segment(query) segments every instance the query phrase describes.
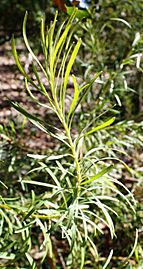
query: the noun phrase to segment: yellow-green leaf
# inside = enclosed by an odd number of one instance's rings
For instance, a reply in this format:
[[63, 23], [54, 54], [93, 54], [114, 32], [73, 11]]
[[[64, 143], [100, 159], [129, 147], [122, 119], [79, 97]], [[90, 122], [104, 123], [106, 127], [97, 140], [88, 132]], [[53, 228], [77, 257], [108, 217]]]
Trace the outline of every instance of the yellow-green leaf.
[[91, 177], [87, 180], [82, 182], [81, 184], [84, 185], [93, 181], [96, 180], [101, 177], [105, 174], [112, 170], [114, 166], [115, 165], [111, 165], [102, 170], [94, 176]]
[[71, 71], [71, 69], [74, 63], [76, 57], [78, 53], [81, 43], [81, 39], [79, 39], [72, 53], [66, 69], [64, 81], [64, 90], [66, 90], [66, 88], [68, 81], [69, 75]]
[[84, 134], [83, 136], [86, 136], [92, 134], [97, 131], [105, 128], [109, 126], [115, 121], [115, 117], [113, 117], [107, 121], [96, 127], [95, 127], [89, 131]]
[[26, 33], [26, 26], [28, 14], [26, 11], [23, 23], [23, 36], [25, 44], [29, 52], [33, 58], [37, 63], [41, 69], [42, 71], [45, 75], [47, 78], [47, 76], [46, 72], [38, 59], [32, 50], [29, 44]]
[[22, 65], [21, 64], [20, 59], [19, 61], [19, 56], [18, 56], [15, 44], [14, 36], [12, 36], [11, 45], [12, 43], [12, 50], [15, 61], [20, 71], [24, 76], [25, 77], [27, 77], [27, 75]]
[[68, 25], [65, 29], [58, 42], [54, 50], [54, 55], [53, 53], [52, 62], [54, 66], [54, 62], [57, 54], [61, 46], [66, 38], [69, 31], [71, 27], [71, 23], [70, 25]]
[[76, 78], [73, 74], [72, 76], [74, 85], [74, 95], [70, 108], [68, 116], [69, 118], [73, 110], [74, 109], [78, 99], [79, 95], [79, 91], [77, 83]]

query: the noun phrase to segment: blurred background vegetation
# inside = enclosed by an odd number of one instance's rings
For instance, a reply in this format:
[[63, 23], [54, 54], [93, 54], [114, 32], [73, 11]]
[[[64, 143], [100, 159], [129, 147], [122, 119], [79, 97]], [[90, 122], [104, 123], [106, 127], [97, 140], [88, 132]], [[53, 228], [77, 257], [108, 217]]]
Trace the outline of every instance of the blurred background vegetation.
[[[83, 268], [102, 268], [110, 249], [114, 248], [114, 255], [107, 268], [114, 268], [141, 269], [143, 262], [143, 171], [143, 155], [142, 151], [143, 145], [143, 78], [142, 74], [143, 68], [143, 2], [139, 0], [134, 1], [130, 0], [93, 0], [87, 1], [88, 7], [88, 17], [77, 21], [77, 26], [73, 41], [81, 36], [82, 44], [73, 71], [77, 76], [80, 83], [87, 82], [98, 72], [103, 71], [100, 77], [92, 86], [86, 98], [82, 101], [80, 110], [76, 114], [74, 125], [75, 133], [81, 131], [84, 125], [96, 120], [96, 124], [107, 117], [116, 116], [116, 124], [109, 129], [97, 133], [96, 137], [91, 136], [86, 142], [87, 148], [104, 148], [103, 152], [99, 149], [95, 152], [99, 158], [115, 157], [115, 149], [120, 150], [119, 157], [129, 165], [132, 170], [132, 175], [126, 169], [119, 165], [115, 175], [134, 194], [136, 201], [136, 213], [133, 217], [128, 209], [117, 208], [118, 216], [112, 215], [117, 237], [111, 241], [107, 227], [103, 227], [104, 235], [97, 236], [95, 240], [99, 254], [99, 258], [95, 265], [92, 255], [86, 258], [89, 263]], [[21, 209], [21, 205], [29, 206], [32, 199], [37, 206], [45, 194], [45, 189], [41, 187], [31, 187], [21, 182], [23, 178], [28, 179], [38, 180], [42, 177], [46, 183], [47, 175], [43, 170], [28, 175], [28, 171], [37, 168], [38, 160], [27, 158], [28, 153], [49, 154], [62, 152], [60, 146], [52, 139], [46, 137], [34, 127], [23, 117], [16, 114], [9, 105], [8, 99], [23, 103], [31, 112], [33, 105], [25, 94], [23, 79], [18, 74], [11, 52], [10, 40], [13, 33], [17, 39], [17, 44], [24, 66], [30, 70], [31, 66], [30, 58], [22, 44], [22, 26], [25, 10], [29, 12], [27, 30], [33, 48], [40, 58], [41, 53], [39, 33], [41, 17], [44, 16], [47, 25], [53, 20], [55, 12], [58, 8], [53, 1], [47, 0], [22, 1], [10, 0], [1, 0], [0, 7], [0, 55], [3, 64], [0, 65], [1, 77], [0, 91], [2, 98], [0, 105], [1, 112], [0, 127], [0, 189], [1, 207], [7, 201], [15, 206], [18, 215]], [[57, 264], [55, 267], [48, 256], [43, 265], [39, 265], [41, 260], [40, 254], [41, 230], [34, 225], [27, 236], [27, 240], [24, 241], [24, 235], [13, 231], [20, 227], [18, 221], [12, 225], [13, 221], [12, 217], [6, 214], [0, 219], [1, 225], [6, 222], [5, 229], [0, 231], [0, 268], [37, 268], [29, 264], [29, 259], [24, 255], [30, 243], [34, 261], [38, 264], [39, 268], [66, 268], [56, 253]], [[54, 247], [61, 250], [62, 256], [66, 261], [69, 253], [67, 245], [60, 234], [52, 235]], [[36, 107], [36, 115], [40, 114], [46, 121], [56, 121], [53, 115]], [[133, 254], [125, 264], [124, 261], [133, 248], [136, 229], [138, 229], [138, 243]], [[59, 10], [58, 25], [68, 16], [66, 12]], [[4, 253], [15, 253], [15, 257], [8, 260], [4, 257]], [[78, 268], [79, 264], [78, 252], [77, 259], [71, 269]], [[4, 76], [11, 71], [12, 75], [8, 76], [9, 80], [3, 81]], [[128, 156], [122, 155], [121, 151], [125, 151]], [[65, 1], [68, 5], [72, 5], [71, 1]], [[15, 87], [16, 79], [20, 81]], [[69, 82], [69, 90], [73, 83]], [[31, 198], [36, 195], [36, 198]]]

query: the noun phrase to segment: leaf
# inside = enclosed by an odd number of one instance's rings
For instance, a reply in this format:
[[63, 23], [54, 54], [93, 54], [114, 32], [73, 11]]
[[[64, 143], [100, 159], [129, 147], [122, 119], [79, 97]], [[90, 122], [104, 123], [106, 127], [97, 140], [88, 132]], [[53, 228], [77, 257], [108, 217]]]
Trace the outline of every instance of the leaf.
[[84, 84], [79, 90], [81, 94], [82, 93], [80, 97], [80, 99], [78, 103], [78, 104], [81, 103], [81, 102], [86, 95], [88, 91], [92, 85], [96, 80], [102, 73], [102, 71], [98, 72], [93, 78], [94, 79], [91, 79], [88, 83]]
[[134, 42], [133, 40], [132, 47], [136, 46], [140, 39], [141, 39], [141, 35], [140, 32], [137, 32], [135, 35]]
[[101, 177], [105, 174], [112, 170], [114, 166], [115, 165], [111, 165], [102, 170], [94, 176], [91, 177], [87, 180], [82, 182], [81, 185], [84, 185], [93, 181]]
[[12, 50], [13, 55], [18, 68], [19, 68], [19, 69], [22, 74], [27, 80], [28, 81], [37, 89], [39, 89], [37, 86], [28, 75], [25, 71], [22, 65], [21, 64], [19, 57], [17, 53], [17, 51], [15, 45], [14, 35], [13, 35], [11, 40]]
[[74, 62], [79, 50], [81, 43], [81, 39], [79, 39], [72, 53], [67, 66], [64, 79], [64, 90], [65, 92], [68, 81], [69, 75], [71, 71], [72, 65], [73, 67]]
[[36, 116], [31, 114], [23, 108], [18, 104], [14, 102], [10, 101], [9, 101], [12, 106], [18, 111], [26, 117], [38, 128], [44, 132], [61, 141], [66, 145], [69, 147], [69, 145], [65, 140], [66, 137], [60, 134], [55, 133], [59, 130], [57, 128], [53, 126], [46, 123], [46, 126], [44, 126], [44, 122]]
[[36, 56], [33, 52], [29, 44], [26, 33], [26, 26], [28, 14], [26, 11], [23, 23], [23, 36], [25, 44], [29, 52], [33, 58], [37, 63], [41, 69], [43, 73], [44, 73], [47, 78], [48, 80], [48, 78], [47, 74], [45, 70]]
[[85, 258], [86, 250], [85, 252], [86, 248], [87, 247], [82, 247], [81, 250], [81, 262], [80, 269], [83, 269], [84, 267], [85, 262]]
[[56, 218], [61, 216], [60, 212], [57, 211], [59, 210], [49, 209], [41, 209], [37, 211], [39, 212], [38, 213], [42, 215], [46, 215], [46, 216], [50, 218], [48, 219], [55, 217]]
[[54, 84], [55, 84], [54, 74], [53, 65], [54, 65], [53, 60], [53, 53], [54, 49], [53, 44], [53, 37], [56, 24], [57, 18], [58, 13], [56, 12], [53, 23], [52, 22], [50, 28], [48, 32], [49, 36], [49, 60], [50, 70], [49, 68], [50, 82], [51, 90], [52, 94], [54, 97], [55, 99], [55, 88]]
[[[35, 222], [35, 220], [31, 221], [33, 222], [27, 223], [29, 224], [22, 226], [24, 227], [21, 227], [16, 230], [15, 229], [15, 233], [21, 233], [23, 231], [27, 230], [27, 229], [32, 227], [32, 226]], [[27, 219], [32, 213], [31, 214], [27, 214], [24, 219]], [[35, 210], [34, 208], [33, 211]]]
[[54, 66], [54, 62], [58, 52], [66, 38], [69, 31], [71, 27], [71, 24], [70, 24], [67, 26], [66, 27], [58, 42], [57, 43], [56, 48], [55, 46], [54, 53], [52, 59], [52, 63]]
[[9, 233], [10, 234], [14, 233], [13, 232], [13, 226], [11, 221], [8, 217], [7, 214], [5, 214], [3, 210], [0, 209], [0, 215], [3, 216], [8, 225]]
[[[47, 61], [47, 49], [46, 45], [45, 30], [45, 21], [43, 17], [41, 20], [41, 40], [44, 56]], [[48, 43], [47, 44], [48, 46]]]
[[99, 257], [98, 253], [97, 248], [94, 242], [96, 241], [93, 242], [89, 236], [88, 235], [88, 240], [92, 248], [92, 254], [94, 254], [95, 261], [98, 261]]
[[43, 186], [49, 188], [58, 188], [58, 189], [60, 188], [55, 185], [51, 184], [50, 184], [43, 182], [36, 181], [30, 180], [22, 180], [22, 183], [30, 184], [34, 185]]
[[17, 51], [15, 45], [14, 35], [12, 35], [11, 43], [12, 47], [12, 52], [16, 63], [18, 68], [19, 68], [20, 72], [22, 73], [24, 77], [28, 77], [22, 65], [21, 64], [20, 60], [19, 59], [19, 55], [18, 57]]
[[23, 115], [27, 117], [34, 125], [43, 131], [47, 133], [51, 133], [51, 132], [47, 130], [47, 129], [43, 124], [42, 120], [41, 120], [37, 117], [36, 116], [31, 114], [23, 108], [18, 104], [14, 102], [10, 101], [9, 101], [12, 106]]
[[100, 125], [96, 127], [95, 127], [89, 131], [83, 134], [82, 136], [87, 136], [94, 133], [95, 132], [99, 130], [104, 129], [104, 128], [109, 126], [115, 121], [115, 117], [112, 117], [112, 118]]
[[27, 154], [28, 157], [33, 158], [37, 160], [41, 160], [47, 158], [47, 155], [31, 154]]
[[81, 208], [80, 211], [83, 222], [84, 235], [84, 239], [86, 243], [87, 242], [88, 234], [88, 227], [86, 221], [86, 217], [83, 212]]
[[50, 156], [46, 155], [32, 154], [27, 154], [27, 156], [38, 160], [41, 160], [46, 158], [47, 161], [49, 161], [61, 159], [67, 156], [70, 156], [70, 154], [52, 155]]
[[38, 73], [36, 68], [34, 64], [32, 62], [32, 68], [38, 83], [40, 87], [41, 91], [44, 95], [48, 97], [49, 101], [50, 99], [50, 98], [41, 80]]
[[103, 269], [106, 269], [110, 262], [113, 255], [113, 248], [110, 252], [105, 264], [104, 263]]
[[112, 240], [113, 238], [115, 233], [114, 229], [114, 225], [111, 217], [107, 210], [108, 209], [112, 211], [113, 212], [111, 208], [106, 206], [101, 202], [99, 201], [101, 200], [96, 199], [96, 196], [95, 198], [97, 201], [96, 205], [97, 203], [97, 205], [102, 211], [107, 221], [107, 227], [108, 225], [110, 232]]
[[25, 256], [27, 257], [27, 261], [28, 260], [31, 267], [31, 269], [37, 269], [36, 263], [34, 261], [31, 255], [27, 252], [26, 251]]
[[114, 21], [118, 21], [123, 23], [131, 29], [132, 28], [130, 24], [125, 20], [120, 18], [110, 18], [110, 20]]
[[103, 71], [99, 72], [94, 76], [92, 80], [80, 87], [82, 88], [79, 88], [80, 96], [79, 94], [79, 99], [78, 99], [76, 104], [75, 107], [74, 107], [72, 112], [70, 116], [71, 119], [70, 120], [71, 122], [72, 117], [73, 117], [76, 110], [79, 104], [81, 104], [81, 103], [83, 99], [87, 94], [90, 88], [95, 81], [100, 75], [102, 72]]
[[73, 74], [72, 76], [74, 85], [74, 96], [69, 110], [68, 117], [69, 118], [71, 114], [72, 113], [74, 108], [75, 108], [79, 95], [79, 91], [77, 83], [76, 78]]
[[132, 256], [136, 250], [137, 248], [138, 241], [139, 233], [138, 229], [136, 229], [136, 234], [135, 238], [134, 245], [130, 253], [126, 259], [124, 260], [123, 265], [125, 269], [125, 265], [128, 265], [126, 264], [130, 261], [129, 260]]
[[4, 184], [5, 183], [0, 180], [0, 184], [1, 184], [7, 189], [9, 188]]
[[15, 254], [11, 253], [4, 252], [0, 252], [0, 259], [13, 260], [15, 259]]

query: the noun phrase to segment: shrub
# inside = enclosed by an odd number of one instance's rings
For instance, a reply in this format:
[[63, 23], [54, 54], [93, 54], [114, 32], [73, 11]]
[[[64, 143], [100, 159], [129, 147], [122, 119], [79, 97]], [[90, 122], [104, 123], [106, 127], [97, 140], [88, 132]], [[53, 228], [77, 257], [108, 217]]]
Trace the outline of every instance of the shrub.
[[[44, 20], [42, 20], [41, 27], [41, 41], [43, 52], [43, 65], [39, 60], [30, 47], [26, 34], [26, 29], [27, 13], [25, 16], [23, 26], [23, 35], [26, 46], [33, 59], [32, 66], [33, 75], [29, 76], [25, 71], [21, 63], [16, 50], [14, 38], [12, 40], [13, 53], [18, 67], [25, 79], [25, 86], [33, 101], [40, 106], [44, 106], [49, 111], [56, 115], [57, 121], [57, 125], [53, 122], [49, 123], [32, 114], [17, 103], [12, 103], [13, 107], [29, 119], [36, 126], [59, 142], [57, 148], [52, 152], [48, 152], [44, 155], [32, 154], [27, 155], [35, 161], [34, 166], [26, 177], [20, 179], [20, 183], [24, 192], [19, 198], [19, 191], [14, 199], [12, 194], [9, 198], [2, 198], [1, 209], [2, 220], [1, 229], [1, 235], [3, 239], [1, 242], [1, 254], [2, 264], [6, 266], [30, 266], [30, 268], [37, 268], [36, 257], [33, 253], [38, 252], [40, 264], [46, 263], [47, 258], [51, 268], [57, 268], [58, 264], [62, 267], [75, 268], [87, 268], [92, 267], [93, 262], [98, 264], [99, 255], [96, 244], [97, 238], [106, 231], [110, 232], [111, 239], [115, 236], [114, 224], [112, 218], [113, 215], [118, 216], [118, 211], [123, 207], [126, 212], [134, 211], [133, 203], [134, 199], [131, 193], [115, 176], [118, 170], [117, 163], [120, 162], [129, 169], [125, 163], [115, 156], [113, 157], [98, 155], [101, 148], [100, 141], [95, 148], [93, 144], [100, 140], [100, 132], [112, 129], [112, 125], [116, 126], [114, 117], [107, 118], [102, 121], [102, 114], [90, 122], [84, 124], [80, 130], [76, 127], [79, 123], [78, 115], [85, 117], [80, 105], [85, 103], [85, 98], [96, 79], [101, 76], [101, 72], [95, 74], [94, 78], [87, 82], [79, 85], [76, 77], [72, 74], [72, 80], [74, 91], [69, 91], [68, 86], [71, 71], [81, 44], [80, 38], [74, 45], [72, 41], [72, 37], [76, 26], [76, 10], [67, 22], [62, 23], [56, 34], [54, 34], [56, 25], [57, 13], [47, 33], [46, 34]], [[104, 263], [103, 268], [107, 268], [113, 254], [113, 249], [110, 249], [107, 254], [108, 258]], [[41, 103], [36, 97], [35, 90], [41, 92], [45, 97], [45, 103]], [[44, 76], [48, 82], [48, 88], [44, 84], [42, 79]], [[102, 144], [102, 148], [106, 153], [106, 145]], [[29, 196], [30, 189], [28, 185], [32, 186], [31, 192]]]

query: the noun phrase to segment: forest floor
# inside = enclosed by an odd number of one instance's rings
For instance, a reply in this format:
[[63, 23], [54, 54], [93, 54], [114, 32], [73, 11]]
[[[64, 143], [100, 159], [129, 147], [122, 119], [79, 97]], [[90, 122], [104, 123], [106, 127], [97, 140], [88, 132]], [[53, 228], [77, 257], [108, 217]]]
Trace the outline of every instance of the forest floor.
[[[9, 101], [13, 101], [19, 103], [23, 107], [29, 111], [29, 112], [37, 114], [41, 117], [49, 117], [48, 122], [51, 116], [49, 111], [48, 113], [45, 108], [39, 106], [34, 104], [26, 91], [24, 84], [24, 79], [15, 63], [15, 61], [11, 51], [11, 47], [9, 42], [0, 47], [0, 124], [8, 126], [12, 120], [15, 125], [20, 125], [24, 120], [22, 116], [12, 107]], [[22, 142], [19, 136], [19, 141], [25, 147], [26, 147], [28, 151], [35, 149], [36, 150], [44, 150], [48, 147], [53, 148], [54, 144], [49, 136], [33, 126], [30, 122], [26, 122], [24, 130], [25, 135], [21, 136], [25, 138]], [[19, 46], [18, 49], [20, 56], [22, 62], [25, 69], [29, 69], [29, 63], [24, 55], [23, 47]], [[45, 101], [41, 95], [36, 93], [36, 97], [40, 98], [40, 101]]]

